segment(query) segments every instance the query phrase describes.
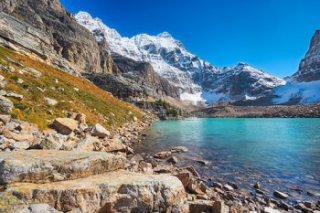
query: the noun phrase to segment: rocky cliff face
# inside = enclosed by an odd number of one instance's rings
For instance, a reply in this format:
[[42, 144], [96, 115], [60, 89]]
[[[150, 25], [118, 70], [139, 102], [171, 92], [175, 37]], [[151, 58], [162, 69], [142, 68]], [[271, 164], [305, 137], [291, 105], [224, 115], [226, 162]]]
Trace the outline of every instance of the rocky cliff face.
[[167, 96], [175, 98], [179, 98], [179, 88], [172, 85], [166, 79], [161, 77], [154, 71], [152, 66], [148, 63], [142, 62], [137, 62], [131, 59], [124, 57], [120, 55], [113, 55], [112, 58], [113, 58], [114, 68], [117, 72], [112, 74], [86, 73], [85, 72], [84, 76], [93, 82], [98, 86], [110, 92], [117, 97], [130, 102], [135, 102], [144, 101], [152, 99], [160, 99]]
[[320, 30], [317, 30], [311, 40], [309, 48], [304, 58], [300, 61], [299, 69], [294, 75], [290, 77], [286, 85], [280, 86], [275, 88], [273, 92], [275, 96], [272, 103], [275, 104], [284, 104], [288, 105], [305, 104], [314, 104], [320, 102], [320, 52]]
[[317, 30], [311, 40], [309, 48], [305, 56], [300, 63], [298, 72], [297, 72], [293, 75], [293, 79], [300, 82], [308, 82], [313, 81], [320, 80], [320, 30]]
[[98, 44], [92, 35], [84, 28], [78, 24], [70, 13], [63, 8], [58, 0], [21, 0], [17, 1], [5, 0], [0, 3], [1, 21], [0, 37], [7, 42], [8, 41], [28, 51], [51, 61], [55, 61], [61, 64], [61, 61], [54, 60], [55, 56], [60, 56], [78, 68], [78, 71], [97, 72], [112, 72], [111, 60], [105, 48], [100, 49]]

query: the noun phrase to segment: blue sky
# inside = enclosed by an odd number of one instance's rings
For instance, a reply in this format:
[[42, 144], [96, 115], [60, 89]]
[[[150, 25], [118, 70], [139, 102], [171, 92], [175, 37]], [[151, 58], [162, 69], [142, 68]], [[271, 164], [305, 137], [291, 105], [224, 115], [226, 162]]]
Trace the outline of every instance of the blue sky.
[[88, 1], [80, 0], [76, 1], [66, 0], [61, 0], [63, 4], [70, 12], [75, 13], [81, 10], [89, 12], [95, 17], [101, 18], [105, 24], [117, 30], [121, 35], [130, 37], [136, 34], [145, 33], [155, 35], [166, 30], [183, 43], [188, 50], [193, 53], [217, 66], [227, 66], [235, 64], [240, 61], [245, 62], [272, 74], [282, 77], [293, 74], [297, 69], [300, 60], [304, 55], [308, 48], [310, 40], [316, 29], [320, 29], [320, 0], [314, 0], [160, 0], [92, 0]]

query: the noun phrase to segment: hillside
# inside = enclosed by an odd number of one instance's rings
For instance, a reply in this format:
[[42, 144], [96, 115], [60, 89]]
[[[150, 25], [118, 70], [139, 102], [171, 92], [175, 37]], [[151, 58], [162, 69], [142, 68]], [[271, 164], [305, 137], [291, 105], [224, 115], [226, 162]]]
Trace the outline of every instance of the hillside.
[[[8, 97], [13, 103], [12, 116], [16, 118], [36, 124], [42, 129], [45, 129], [52, 120], [57, 117], [64, 117], [67, 112], [80, 112], [87, 115], [87, 121], [92, 124], [95, 123], [100, 123], [109, 128], [115, 128], [120, 126], [136, 117], [142, 119], [142, 112], [137, 108], [127, 103], [121, 101], [96, 86], [87, 80], [69, 74], [59, 69], [24, 55], [19, 54], [8, 49], [0, 47], [0, 73], [4, 78], [1, 82], [2, 87], [1, 94]], [[22, 98], [14, 97], [21, 94]], [[16, 95], [9, 95], [14, 92]]]

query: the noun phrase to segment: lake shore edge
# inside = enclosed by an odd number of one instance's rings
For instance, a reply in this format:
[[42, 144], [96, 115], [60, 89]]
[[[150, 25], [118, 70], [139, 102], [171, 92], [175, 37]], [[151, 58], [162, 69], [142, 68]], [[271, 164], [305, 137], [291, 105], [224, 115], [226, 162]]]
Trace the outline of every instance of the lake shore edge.
[[[178, 177], [184, 184], [190, 202], [197, 200], [219, 200], [235, 212], [251, 211], [255, 212], [315, 212], [320, 211], [320, 194], [317, 192], [301, 188], [291, 189], [297, 193], [301, 193], [303, 191], [312, 199], [300, 200], [295, 200], [290, 197], [290, 193], [280, 191], [277, 189], [270, 191], [264, 188], [260, 182], [255, 182], [250, 189], [241, 188], [241, 184], [238, 184], [236, 180], [232, 182], [225, 180], [216, 181], [214, 177], [203, 175], [201, 169], [193, 167], [196, 164], [206, 166], [209, 162], [204, 158], [191, 159], [195, 162], [181, 166], [177, 166], [177, 162], [184, 160], [178, 156], [182, 154], [187, 155], [188, 147], [181, 146], [175, 147], [174, 146], [156, 153], [143, 153], [144, 157], [142, 157], [143, 161], [140, 161], [142, 165], [139, 164], [140, 169], [146, 173], [153, 172], [160, 174], [170, 174]], [[179, 122], [191, 118], [202, 119], [202, 117], [187, 117], [183, 119], [167, 119], [170, 121], [177, 121]], [[230, 119], [237, 118], [244, 118], [242, 117], [225, 117]], [[279, 119], [288, 117], [275, 117]], [[220, 117], [208, 117], [211, 118], [222, 118]], [[318, 201], [314, 199], [318, 197]]]

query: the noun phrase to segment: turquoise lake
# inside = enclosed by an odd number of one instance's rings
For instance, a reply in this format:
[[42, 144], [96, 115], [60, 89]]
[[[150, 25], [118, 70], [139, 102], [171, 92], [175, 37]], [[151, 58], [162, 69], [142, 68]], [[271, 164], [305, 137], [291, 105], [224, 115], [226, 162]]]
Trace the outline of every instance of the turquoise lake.
[[[306, 191], [308, 190], [320, 192], [320, 119], [273, 119], [269, 118], [263, 119], [244, 119], [240, 118], [230, 119], [211, 119], [189, 119], [178, 121], [163, 121], [155, 122], [147, 133], [147, 138], [136, 149], [138, 153], [155, 153], [159, 151], [165, 150], [171, 147], [183, 145], [189, 148], [189, 152], [178, 156], [180, 166], [191, 164], [195, 166], [200, 173], [206, 177], [212, 177], [214, 181], [219, 181], [223, 183], [230, 181], [237, 183], [241, 188], [251, 190], [255, 182], [259, 181], [266, 190], [271, 194], [275, 190], [280, 190], [289, 194], [292, 199], [317, 199], [312, 197], [308, 197]], [[195, 159], [202, 159], [210, 162], [206, 166], [196, 163]]]

